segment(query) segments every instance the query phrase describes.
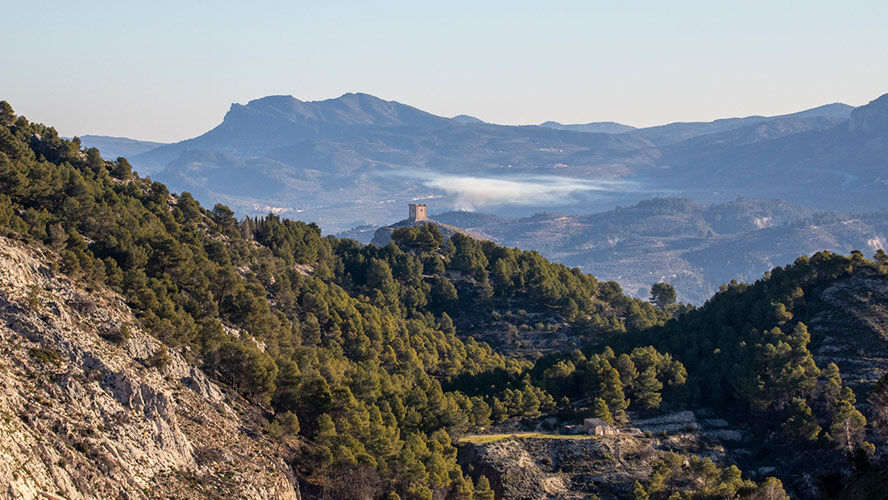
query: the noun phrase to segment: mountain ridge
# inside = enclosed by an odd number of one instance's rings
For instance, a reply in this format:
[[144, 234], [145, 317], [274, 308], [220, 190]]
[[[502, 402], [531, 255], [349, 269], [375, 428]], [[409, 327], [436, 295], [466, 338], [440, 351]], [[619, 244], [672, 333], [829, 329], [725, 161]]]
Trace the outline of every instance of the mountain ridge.
[[[222, 200], [240, 213], [258, 215], [267, 207], [319, 221], [334, 232], [359, 225], [381, 225], [396, 218], [403, 205], [414, 199], [430, 199], [430, 209], [440, 211], [465, 199], [465, 189], [483, 190], [485, 182], [458, 188], [438, 179], [441, 175], [511, 180], [516, 176], [527, 176], [518, 183], [533, 184], [535, 176], [553, 176], [565, 184], [581, 185], [588, 180], [621, 183], [620, 187], [590, 190], [576, 189], [567, 194], [521, 199], [527, 209], [500, 201], [508, 216], [542, 210], [601, 211], [654, 196], [686, 196], [704, 203], [722, 202], [737, 197], [784, 198], [796, 204], [811, 204], [825, 210], [869, 211], [882, 208], [888, 186], [879, 169], [888, 154], [876, 139], [888, 125], [880, 119], [880, 100], [856, 109], [851, 122], [851, 107], [838, 102], [774, 117], [754, 116], [693, 123], [676, 123], [613, 134], [559, 129], [540, 126], [508, 126], [436, 116], [410, 106], [358, 93], [320, 101], [303, 102], [291, 96], [271, 96], [232, 106], [222, 123], [202, 136], [145, 152], [130, 159], [140, 172], [151, 174], [177, 190], [193, 192], [208, 205]], [[872, 137], [849, 131], [850, 126], [871, 130]], [[221, 182], [233, 178], [250, 178], [246, 183]], [[804, 185], [793, 181], [803, 174], [810, 177]], [[240, 165], [231, 171], [220, 167], [228, 163]], [[217, 153], [228, 159], [214, 164]]]
[[[254, 99], [245, 104], [233, 103], [220, 125], [204, 134], [221, 134], [220, 128], [233, 120], [241, 119], [251, 121], [256, 117], [247, 115], [258, 114], [270, 119], [305, 125], [310, 121], [331, 123], [339, 127], [360, 125], [390, 126], [418, 124], [429, 125], [434, 123], [442, 126], [447, 123], [447, 119], [395, 101], [387, 101], [369, 94], [357, 92], [344, 94], [338, 97], [314, 101], [303, 101], [290, 95], [272, 95]], [[852, 108], [842, 103], [833, 103], [793, 113], [771, 117], [757, 116], [719, 119], [709, 122], [678, 122], [643, 128], [638, 128], [613, 122], [594, 122], [583, 124], [563, 124], [553, 121], [543, 122], [540, 127], [587, 133], [618, 133], [638, 131], [646, 137], [659, 137], [665, 129], [686, 129], [680, 137], [686, 137], [733, 128], [749, 123], [775, 118], [828, 116], [847, 118]], [[170, 144], [161, 144], [155, 149], [164, 148], [160, 151], [135, 152], [143, 162], [169, 161], [174, 153], [204, 145], [205, 141], [198, 141], [202, 135]], [[489, 124], [469, 115], [458, 115], [450, 119], [451, 122], [467, 125], [479, 124], [506, 127], [513, 126]], [[323, 136], [307, 134], [293, 136], [294, 141]], [[316, 133], [321, 134], [321, 129], [313, 129]], [[242, 132], [245, 127], [238, 125]], [[399, 119], [403, 113], [405, 120]]]
[[302, 101], [290, 95], [275, 95], [251, 100], [245, 105], [234, 103], [224, 117], [222, 123], [200, 136], [157, 148], [137, 157], [149, 162], [169, 161], [182, 152], [223, 142], [223, 146], [210, 146], [216, 150], [227, 152], [243, 149], [250, 155], [265, 152], [274, 147], [279, 147], [304, 140], [338, 138], [345, 137], [354, 132], [349, 129], [373, 126], [441, 126], [449, 124], [449, 120], [394, 101], [386, 101], [370, 95], [361, 93], [347, 93], [339, 97], [318, 101]]

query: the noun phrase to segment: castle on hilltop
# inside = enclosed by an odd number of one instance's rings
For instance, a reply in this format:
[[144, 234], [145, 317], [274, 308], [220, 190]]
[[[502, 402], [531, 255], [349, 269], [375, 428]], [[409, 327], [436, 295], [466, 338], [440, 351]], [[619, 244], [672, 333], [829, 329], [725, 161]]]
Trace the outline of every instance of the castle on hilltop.
[[409, 213], [408, 220], [411, 222], [425, 221], [429, 220], [427, 214], [427, 204], [409, 204]]
[[381, 227], [377, 229], [371, 242], [374, 246], [383, 247], [391, 241], [391, 235], [396, 229], [427, 224], [435, 224], [441, 232], [446, 240], [457, 233], [461, 233], [483, 241], [490, 238], [488, 236], [469, 232], [460, 228], [433, 220], [428, 217], [427, 209], [427, 205], [423, 203], [411, 203], [409, 206], [408, 218], [400, 221], [388, 226]]

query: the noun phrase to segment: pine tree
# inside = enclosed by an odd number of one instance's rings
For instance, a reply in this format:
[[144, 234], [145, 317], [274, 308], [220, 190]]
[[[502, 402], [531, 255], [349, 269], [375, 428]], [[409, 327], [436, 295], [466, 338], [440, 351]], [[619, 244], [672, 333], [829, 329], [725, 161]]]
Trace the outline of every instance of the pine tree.
[[452, 320], [450, 316], [446, 312], [441, 314], [438, 324], [439, 329], [443, 332], [447, 334], [456, 335], [456, 329]]
[[471, 400], [471, 408], [472, 420], [475, 426], [482, 427], [488, 427], [491, 423], [491, 408], [481, 397], [473, 397]]
[[491, 418], [494, 423], [501, 423], [505, 421], [508, 417], [508, 411], [506, 407], [500, 399], [494, 397], [491, 404]]
[[635, 500], [649, 500], [649, 495], [642, 484], [636, 480], [633, 485], [633, 493]]
[[0, 126], [4, 126], [7, 127], [13, 125], [16, 121], [17, 117], [12, 107], [6, 100], [0, 102]]
[[821, 428], [817, 423], [812, 411], [806, 401], [802, 398], [794, 398], [790, 405], [789, 416], [782, 426], [784, 430], [792, 436], [798, 439], [810, 441], [815, 441], [820, 434]]
[[654, 367], [650, 367], [641, 373], [637, 380], [635, 394], [636, 399], [643, 409], [651, 409], [658, 408], [662, 400], [661, 395], [659, 391], [663, 389], [663, 384], [656, 378], [656, 371]]
[[474, 500], [494, 500], [495, 497], [494, 492], [491, 488], [489, 481], [485, 475], [481, 475], [476, 482], [475, 489], [473, 497]]
[[868, 400], [870, 405], [871, 417], [871, 422], [874, 429], [883, 439], [888, 438], [888, 373], [878, 381], [871, 391]]
[[625, 410], [628, 406], [623, 389], [619, 373], [606, 361], [602, 361], [600, 367], [598, 395], [605, 400], [612, 413], [614, 420], [622, 422], [625, 417]]
[[299, 434], [300, 426], [297, 416], [293, 413], [289, 411], [286, 411], [274, 420], [279, 421], [283, 432], [282, 437], [285, 439], [290, 439], [294, 438]]
[[451, 281], [441, 276], [437, 276], [433, 282], [430, 293], [431, 302], [437, 310], [452, 312], [458, 303], [458, 293]]
[[522, 392], [522, 404], [521, 406], [522, 414], [527, 417], [534, 418], [539, 417], [541, 413], [540, 410], [541, 403], [534, 390], [533, 386], [528, 383], [526, 384]]
[[677, 296], [675, 289], [672, 285], [664, 282], [652, 284], [650, 301], [656, 305], [659, 309], [664, 310], [669, 306], [676, 302]]
[[592, 411], [593, 416], [602, 420], [609, 424], [613, 424], [613, 417], [607, 405], [607, 404], [603, 398], [598, 397], [594, 399]]
[[786, 322], [793, 318], [793, 314], [789, 311], [784, 303], [780, 302], [775, 302], [771, 304], [773, 310], [771, 311], [773, 319], [779, 326]]
[[121, 180], [129, 180], [132, 175], [132, 167], [125, 157], [118, 157], [115, 162], [113, 167], [112, 174], [117, 178]]
[[844, 450], [848, 453], [852, 453], [856, 447], [864, 443], [864, 431], [866, 423], [866, 419], [852, 404], [844, 400], [840, 400], [836, 405], [833, 416], [833, 421], [830, 428], [830, 435], [838, 448]]
[[621, 381], [625, 389], [630, 390], [632, 389], [638, 376], [638, 371], [633, 361], [628, 355], [624, 353], [617, 357], [614, 363], [614, 367], [619, 371]]
[[789, 500], [790, 498], [785, 492], [781, 481], [774, 477], [768, 477], [765, 481], [760, 484], [756, 490], [755, 497], [760, 500]]
[[830, 405], [835, 404], [840, 395], [842, 387], [842, 380], [840, 374], [839, 369], [835, 363], [829, 363], [822, 374], [825, 379], [823, 386], [823, 392], [826, 402]]

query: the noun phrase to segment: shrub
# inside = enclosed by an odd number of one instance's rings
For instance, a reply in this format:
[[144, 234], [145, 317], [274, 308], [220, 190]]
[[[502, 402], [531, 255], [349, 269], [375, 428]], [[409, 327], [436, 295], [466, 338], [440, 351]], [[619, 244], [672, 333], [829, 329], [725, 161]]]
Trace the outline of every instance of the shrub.
[[172, 361], [165, 345], [161, 345], [154, 353], [145, 360], [144, 364], [149, 367], [158, 368], [162, 368], [170, 365]]
[[131, 337], [131, 333], [127, 325], [123, 325], [118, 328], [101, 334], [102, 338], [108, 341], [118, 345], [122, 344]]
[[29, 355], [43, 364], [50, 364], [56, 366], [60, 365], [63, 357], [57, 352], [51, 349], [39, 347], [41, 348], [35, 348], [29, 349]]

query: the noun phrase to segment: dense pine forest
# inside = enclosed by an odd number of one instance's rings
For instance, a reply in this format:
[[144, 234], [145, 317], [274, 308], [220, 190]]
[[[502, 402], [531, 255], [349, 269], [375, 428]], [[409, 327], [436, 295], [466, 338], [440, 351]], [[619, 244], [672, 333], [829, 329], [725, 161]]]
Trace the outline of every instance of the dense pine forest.
[[[9, 236], [42, 245], [55, 251], [57, 270], [85, 283], [118, 290], [153, 335], [268, 412], [266, 431], [285, 445], [294, 468], [312, 489], [335, 498], [493, 498], [486, 477], [475, 479], [457, 464], [455, 438], [503, 423], [555, 415], [570, 422], [593, 416], [617, 425], [661, 408], [706, 407], [732, 418], [751, 419], [760, 435], [779, 435], [771, 441], [820, 454], [826, 463], [856, 463], [861, 485], [878, 469], [879, 448], [888, 425], [888, 382], [853, 389], [844, 383], [837, 364], [816, 364], [809, 347], [813, 340], [808, 325], [819, 304], [805, 299], [838, 279], [856, 274], [886, 279], [888, 257], [821, 253], [774, 270], [755, 284], [729, 283], [701, 308], [628, 298], [618, 285], [548, 261], [535, 252], [507, 248], [458, 234], [446, 240], [434, 225], [399, 229], [385, 248], [322, 235], [319, 226], [273, 216], [239, 219], [225, 205], [204, 209], [189, 193], [171, 194], [164, 185], [138, 176], [124, 157], [108, 162], [96, 148], [83, 149], [78, 139], [62, 140], [55, 130], [16, 115], [6, 102], [0, 102], [0, 229]], [[635, 498], [785, 498], [780, 480], [750, 481], [735, 467], [719, 468], [710, 460], [669, 455], [656, 469], [649, 482], [636, 484]], [[528, 361], [514, 358], [474, 339], [472, 333], [505, 316], [565, 329], [589, 347]], [[107, 341], [120, 343], [129, 333], [122, 327]]]

